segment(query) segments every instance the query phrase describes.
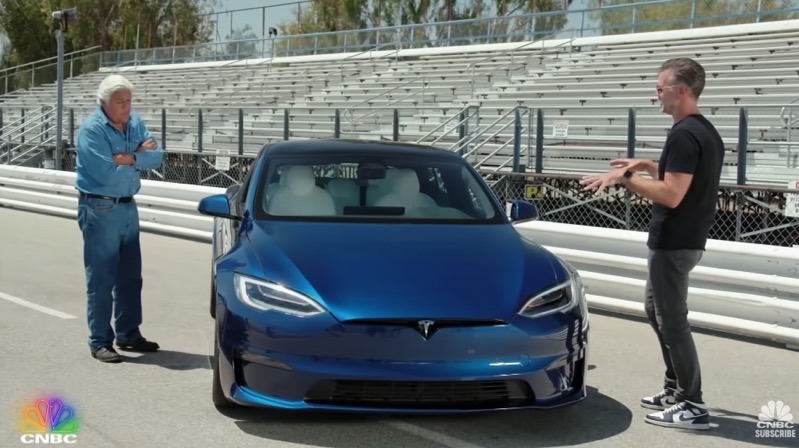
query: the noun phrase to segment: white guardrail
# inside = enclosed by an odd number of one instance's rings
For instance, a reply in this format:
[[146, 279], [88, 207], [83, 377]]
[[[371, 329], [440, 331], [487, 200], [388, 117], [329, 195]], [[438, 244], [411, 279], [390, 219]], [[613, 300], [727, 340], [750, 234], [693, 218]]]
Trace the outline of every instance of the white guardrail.
[[[790, 248], [711, 240], [700, 263], [692, 273], [689, 291], [689, 319], [693, 326], [778, 342], [792, 349], [799, 349], [799, 248]], [[517, 229], [572, 264], [580, 271], [587, 289], [589, 305], [592, 309], [644, 316], [643, 302], [647, 265], [646, 233], [535, 221], [517, 224]], [[142, 230], [211, 242], [212, 218], [199, 215], [196, 204], [202, 197], [224, 191], [218, 188], [143, 180], [140, 193], [136, 196]], [[77, 192], [74, 187], [75, 173], [68, 172], [0, 165], [0, 206], [73, 218], [77, 215]]]

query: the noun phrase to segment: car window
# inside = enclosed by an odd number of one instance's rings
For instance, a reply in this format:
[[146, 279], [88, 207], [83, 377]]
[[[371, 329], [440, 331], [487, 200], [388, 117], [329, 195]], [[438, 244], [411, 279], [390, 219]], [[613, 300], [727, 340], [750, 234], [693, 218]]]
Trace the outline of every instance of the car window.
[[314, 160], [312, 164], [307, 158], [274, 157], [267, 162], [262, 184], [261, 206], [264, 213], [278, 217], [310, 217], [346, 220], [381, 219], [411, 221], [450, 220], [469, 222], [482, 222], [495, 219], [499, 213], [482, 179], [464, 162], [442, 158], [398, 157], [326, 156], [325, 160]]

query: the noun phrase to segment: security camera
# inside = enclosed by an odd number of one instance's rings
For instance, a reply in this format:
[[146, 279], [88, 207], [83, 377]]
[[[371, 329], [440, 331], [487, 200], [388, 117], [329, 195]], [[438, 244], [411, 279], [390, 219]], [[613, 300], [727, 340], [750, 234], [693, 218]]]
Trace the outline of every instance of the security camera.
[[52, 18], [55, 20], [61, 21], [67, 24], [73, 24], [77, 22], [77, 10], [76, 6], [71, 8], [52, 12]]

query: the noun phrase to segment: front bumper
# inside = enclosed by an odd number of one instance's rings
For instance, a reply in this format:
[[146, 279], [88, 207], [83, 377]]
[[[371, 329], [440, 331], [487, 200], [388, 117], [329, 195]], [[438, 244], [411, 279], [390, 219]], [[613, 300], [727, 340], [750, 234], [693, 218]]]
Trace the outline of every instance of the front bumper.
[[580, 401], [586, 397], [585, 384], [588, 324], [577, 312], [549, 316], [535, 321], [522, 319], [505, 325], [442, 328], [426, 341], [415, 328], [392, 325], [339, 323], [333, 320], [312, 330], [258, 323], [250, 316], [236, 315], [232, 310], [222, 310], [224, 315], [218, 317], [219, 364], [221, 386], [229, 399], [241, 405], [288, 409], [306, 409], [402, 413], [455, 412], [559, 407]]

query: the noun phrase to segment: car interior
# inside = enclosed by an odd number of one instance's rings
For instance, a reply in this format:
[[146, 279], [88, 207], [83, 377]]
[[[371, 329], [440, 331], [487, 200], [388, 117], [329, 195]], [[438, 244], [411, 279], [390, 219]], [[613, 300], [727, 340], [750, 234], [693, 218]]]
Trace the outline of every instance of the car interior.
[[380, 162], [362, 162], [357, 165], [340, 164], [331, 166], [291, 164], [283, 165], [274, 169], [275, 176], [270, 177], [270, 182], [266, 189], [264, 209], [272, 216], [333, 216], [340, 217], [375, 216], [438, 219], [473, 220], [491, 218], [494, 214], [493, 208], [482, 189], [473, 184], [474, 180], [467, 174], [442, 176], [442, 172], [438, 168], [385, 166]]

